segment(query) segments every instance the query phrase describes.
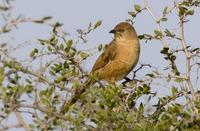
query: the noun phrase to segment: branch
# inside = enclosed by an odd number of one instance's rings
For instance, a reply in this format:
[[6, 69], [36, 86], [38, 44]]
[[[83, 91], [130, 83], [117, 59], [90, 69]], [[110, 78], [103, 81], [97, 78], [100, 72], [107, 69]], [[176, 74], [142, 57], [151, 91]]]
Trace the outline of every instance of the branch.
[[65, 116], [61, 113], [53, 112], [50, 110], [45, 108], [38, 105], [34, 105], [33, 103], [33, 105], [23, 104], [19, 104], [15, 106], [17, 106], [17, 108], [28, 108], [32, 109], [37, 110], [46, 114], [51, 117], [54, 116], [52, 117], [56, 117], [62, 119], [66, 121], [68, 120], [66, 116]]
[[133, 71], [134, 74], [133, 77], [134, 79], [136, 77], [136, 73], [144, 67], [154, 68], [149, 64], [140, 64], [140, 68], [139, 66], [136, 70]]
[[17, 111], [14, 111], [14, 112], [19, 123], [26, 131], [31, 131], [31, 129], [26, 123], [24, 120], [24, 119], [21, 114]]
[[12, 128], [20, 128], [22, 126], [18, 124], [14, 125], [2, 126], [0, 129], [0, 131], [4, 131], [9, 130]]
[[189, 87], [192, 94], [192, 99], [194, 100], [196, 99], [195, 95], [195, 91], [194, 91], [192, 83], [190, 77], [191, 68], [190, 64], [191, 56], [188, 51], [184, 36], [184, 17], [181, 17], [180, 20], [180, 35], [182, 47], [184, 49], [186, 60], [186, 73], [187, 83]]
[[[149, 5], [147, 0], [144, 0], [144, 3], [145, 7], [149, 13], [152, 17], [155, 23], [156, 23], [157, 29], [158, 31], [162, 32], [161, 28], [160, 23], [159, 21], [153, 13], [150, 6]], [[163, 38], [159, 38], [160, 42], [162, 43], [164, 47], [167, 47], [167, 43], [166, 42]]]

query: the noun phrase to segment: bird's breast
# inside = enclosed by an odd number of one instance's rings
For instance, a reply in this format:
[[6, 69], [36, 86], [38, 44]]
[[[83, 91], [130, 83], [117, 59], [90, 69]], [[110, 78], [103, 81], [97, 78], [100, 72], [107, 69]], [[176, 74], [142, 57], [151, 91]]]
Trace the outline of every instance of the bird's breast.
[[125, 62], [131, 66], [130, 68], [132, 68], [137, 64], [139, 57], [140, 50], [140, 46], [138, 41], [134, 41], [130, 42], [118, 42], [117, 47], [117, 52], [116, 56], [117, 58], [115, 59], [120, 59], [120, 60]]

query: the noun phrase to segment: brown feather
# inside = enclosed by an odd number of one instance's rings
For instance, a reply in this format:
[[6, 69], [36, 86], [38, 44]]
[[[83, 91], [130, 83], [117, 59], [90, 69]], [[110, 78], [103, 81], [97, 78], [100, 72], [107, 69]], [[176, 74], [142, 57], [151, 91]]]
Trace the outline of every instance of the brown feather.
[[92, 73], [101, 68], [102, 68], [109, 63], [109, 61], [113, 59], [114, 58], [116, 53], [114, 51], [116, 47], [116, 45], [114, 41], [112, 41], [105, 49], [103, 53], [99, 56], [94, 65], [91, 71], [91, 73]]
[[[140, 52], [140, 46], [136, 31], [135, 30], [133, 26], [128, 23], [124, 22], [117, 24], [117, 26], [110, 32], [114, 34], [114, 39], [105, 49], [103, 53], [99, 56], [94, 65], [91, 71], [91, 74], [95, 75], [98, 79], [99, 80], [104, 80], [110, 83], [114, 83], [115, 81], [123, 79], [126, 75], [128, 75], [131, 70], [135, 67], [138, 61]], [[67, 112], [71, 105], [73, 105], [80, 98], [81, 94], [85, 92], [90, 86], [96, 82], [96, 79], [87, 79], [85, 83], [79, 89], [75, 90], [71, 100], [64, 104], [61, 110], [63, 113]]]

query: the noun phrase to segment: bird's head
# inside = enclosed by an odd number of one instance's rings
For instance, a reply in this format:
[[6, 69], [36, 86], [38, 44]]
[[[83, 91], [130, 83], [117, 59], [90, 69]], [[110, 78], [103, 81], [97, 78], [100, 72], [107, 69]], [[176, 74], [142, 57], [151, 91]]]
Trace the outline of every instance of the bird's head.
[[115, 40], [128, 40], [137, 39], [137, 35], [135, 30], [133, 26], [130, 24], [126, 22], [122, 22], [117, 25], [116, 26], [113, 30], [110, 31], [110, 33], [113, 33], [115, 38]]

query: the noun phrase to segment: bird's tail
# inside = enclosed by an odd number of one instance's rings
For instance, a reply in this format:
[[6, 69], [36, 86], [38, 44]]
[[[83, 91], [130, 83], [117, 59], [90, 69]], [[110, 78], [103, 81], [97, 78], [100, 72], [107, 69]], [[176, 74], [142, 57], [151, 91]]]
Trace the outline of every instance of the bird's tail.
[[61, 113], [66, 113], [72, 105], [76, 103], [80, 98], [80, 97], [89, 87], [90, 89], [90, 85], [91, 86], [96, 82], [94, 80], [88, 79], [84, 82], [83, 86], [82, 86], [78, 89], [75, 90], [73, 95], [71, 99], [63, 104], [61, 108]]

